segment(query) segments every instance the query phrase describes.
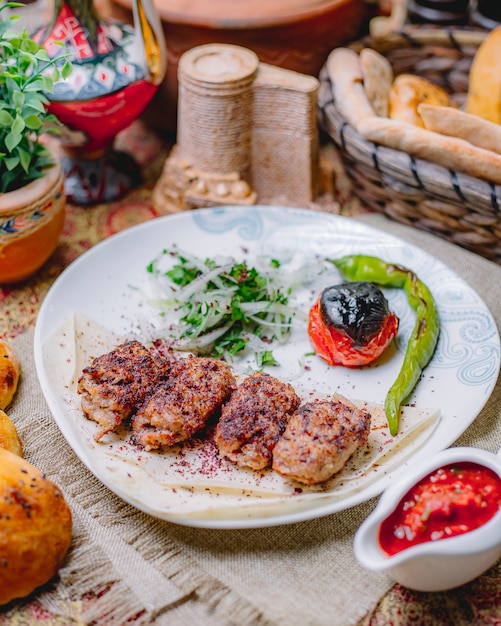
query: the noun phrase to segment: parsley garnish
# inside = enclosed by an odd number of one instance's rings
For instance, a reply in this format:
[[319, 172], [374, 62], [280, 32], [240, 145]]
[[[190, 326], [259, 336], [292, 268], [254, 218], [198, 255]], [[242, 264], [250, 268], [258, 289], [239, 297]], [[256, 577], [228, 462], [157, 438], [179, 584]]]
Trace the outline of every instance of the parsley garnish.
[[[247, 350], [255, 352], [260, 366], [278, 364], [270, 350], [262, 347], [277, 341], [284, 342], [290, 333], [294, 312], [287, 302], [291, 291], [280, 284], [278, 270], [281, 263], [275, 259], [270, 260], [268, 267], [260, 271], [243, 261], [237, 262], [233, 259], [202, 259], [174, 250], [164, 250], [161, 255], [147, 266], [147, 271], [155, 277], [168, 292], [169, 298], [154, 301], [159, 308], [175, 310], [178, 315], [178, 323], [174, 325], [172, 330], [177, 348], [199, 353], [209, 354], [222, 358], [229, 358]], [[160, 260], [165, 254], [175, 258], [175, 264], [166, 270], [160, 269]]]

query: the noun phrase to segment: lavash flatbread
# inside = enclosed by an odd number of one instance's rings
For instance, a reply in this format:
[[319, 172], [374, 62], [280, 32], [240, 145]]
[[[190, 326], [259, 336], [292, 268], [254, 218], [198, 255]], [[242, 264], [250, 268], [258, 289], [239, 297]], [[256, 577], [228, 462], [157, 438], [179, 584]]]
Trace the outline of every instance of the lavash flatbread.
[[359, 122], [357, 130], [362, 137], [369, 141], [402, 151], [419, 158], [438, 164], [447, 168], [501, 185], [501, 155], [475, 146], [461, 138], [451, 137], [395, 120], [382, 118], [375, 116], [371, 118], [366, 117]]
[[418, 105], [418, 111], [422, 118], [426, 129], [448, 136], [460, 138], [480, 148], [501, 154], [501, 125], [495, 123], [474, 115], [454, 108], [427, 104]]
[[363, 48], [360, 52], [359, 57], [364, 89], [368, 99], [377, 115], [383, 117], [388, 117], [389, 105], [389, 97], [391, 86], [393, 82], [393, 70], [389, 61], [382, 55], [372, 48]]
[[329, 54], [326, 64], [327, 71], [331, 82], [335, 103], [341, 115], [356, 129], [361, 120], [367, 117], [375, 116], [376, 112], [369, 101], [363, 85], [363, 77], [358, 54], [352, 49], [340, 47], [335, 49]]
[[[124, 339], [93, 321], [77, 315], [60, 328], [50, 343], [51, 349], [46, 351], [47, 365], [53, 373], [51, 383], [65, 408], [67, 428], [78, 434], [79, 442], [90, 464], [104, 478], [106, 483], [127, 494], [130, 500], [146, 504], [167, 519], [179, 517], [197, 519], [238, 519], [242, 517], [282, 514], [306, 508], [319, 499], [326, 504], [348, 498], [400, 465], [428, 440], [440, 418], [440, 410], [407, 406], [402, 409], [400, 434], [390, 438], [383, 406], [363, 400], [351, 400], [371, 412], [372, 422], [368, 445], [353, 455], [342, 471], [324, 484], [297, 489], [298, 485], [270, 470], [255, 472], [239, 468], [219, 456], [213, 440], [196, 439], [161, 451], [146, 452], [134, 444], [126, 427], [115, 433], [110, 433], [97, 445], [93, 437], [98, 425], [84, 417], [77, 392], [77, 382], [82, 368], [96, 356], [110, 350]], [[315, 398], [315, 390], [301, 389], [295, 385], [297, 391], [306, 401]]]

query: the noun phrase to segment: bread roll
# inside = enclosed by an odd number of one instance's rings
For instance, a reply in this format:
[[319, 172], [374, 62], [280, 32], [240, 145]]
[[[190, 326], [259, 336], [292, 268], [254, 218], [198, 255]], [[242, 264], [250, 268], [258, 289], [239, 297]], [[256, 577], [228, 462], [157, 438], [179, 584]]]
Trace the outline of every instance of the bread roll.
[[416, 75], [408, 74], [401, 74], [395, 78], [390, 90], [389, 101], [389, 118], [420, 127], [424, 127], [423, 121], [418, 112], [418, 105], [424, 102], [437, 105], [446, 106], [454, 106], [448, 94], [445, 90], [424, 78]]
[[5, 604], [14, 599], [25, 597], [41, 585], [49, 581], [58, 571], [70, 545], [72, 530], [71, 511], [58, 487], [42, 475], [40, 471], [27, 461], [4, 449], [0, 449], [0, 605]]
[[21, 368], [19, 361], [12, 347], [4, 341], [0, 339], [0, 409], [4, 409], [10, 404], [17, 389]]
[[22, 444], [15, 425], [5, 413], [4, 411], [0, 410], [0, 448], [4, 448], [17, 455], [22, 457]]

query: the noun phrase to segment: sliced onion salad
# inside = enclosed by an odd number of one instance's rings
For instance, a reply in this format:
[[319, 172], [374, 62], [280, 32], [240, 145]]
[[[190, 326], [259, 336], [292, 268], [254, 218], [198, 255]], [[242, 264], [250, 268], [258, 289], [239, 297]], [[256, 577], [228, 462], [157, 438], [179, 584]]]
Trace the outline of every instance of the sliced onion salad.
[[228, 360], [254, 353], [260, 366], [276, 364], [272, 352], [273, 347], [288, 341], [295, 318], [306, 322], [308, 307], [304, 310], [290, 304], [293, 291], [311, 283], [312, 265], [304, 263], [301, 270], [286, 271], [276, 259], [257, 259], [255, 267], [248, 265], [246, 261], [237, 261], [230, 257], [219, 256], [212, 259], [202, 259], [183, 250], [173, 248], [163, 250], [150, 264], [147, 269], [150, 277], [150, 289], [146, 298], [149, 305], [162, 315], [162, 332], [171, 340], [173, 349], [198, 354], [207, 354]]

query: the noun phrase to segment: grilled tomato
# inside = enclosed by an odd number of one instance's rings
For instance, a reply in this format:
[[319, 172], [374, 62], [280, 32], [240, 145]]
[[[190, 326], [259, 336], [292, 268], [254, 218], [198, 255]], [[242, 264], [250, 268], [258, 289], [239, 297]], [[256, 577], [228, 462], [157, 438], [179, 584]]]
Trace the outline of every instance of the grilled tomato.
[[308, 326], [308, 333], [316, 353], [329, 364], [355, 368], [372, 363], [381, 355], [398, 331], [399, 320], [395, 314], [389, 310], [388, 302], [380, 289], [372, 283], [364, 282], [348, 282], [328, 287], [322, 292], [310, 310]]

